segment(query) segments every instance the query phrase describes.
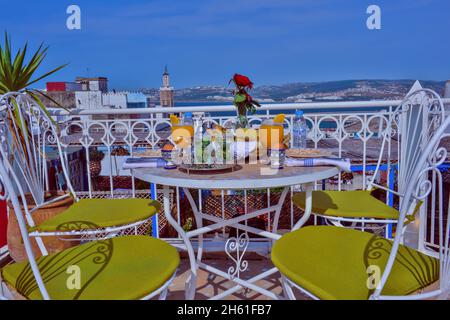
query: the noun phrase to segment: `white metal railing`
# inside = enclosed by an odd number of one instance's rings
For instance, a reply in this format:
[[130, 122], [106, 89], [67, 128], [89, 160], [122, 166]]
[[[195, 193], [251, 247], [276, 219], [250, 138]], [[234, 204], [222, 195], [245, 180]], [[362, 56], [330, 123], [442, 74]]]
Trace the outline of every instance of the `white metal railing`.
[[[105, 196], [105, 190], [112, 197], [116, 196], [118, 190], [123, 195], [124, 183], [130, 196], [142, 196], [146, 193], [150, 198], [150, 187], [138, 187], [134, 176], [118, 178], [114, 177], [113, 170], [109, 170], [107, 177], [91, 179], [89, 150], [96, 146], [104, 151], [106, 160], [103, 164], [112, 167], [117, 159], [112, 154], [113, 149], [120, 144], [133, 155], [143, 149], [158, 150], [163, 142], [170, 139], [170, 122], [167, 115], [171, 113], [193, 112], [194, 114], [205, 113], [203, 121], [222, 125], [236, 117], [232, 114], [224, 116], [223, 112], [235, 112], [235, 107], [231, 105], [225, 106], [199, 106], [166, 108], [77, 110], [70, 113], [64, 110], [52, 110], [51, 114], [61, 121], [63, 142], [68, 146], [79, 146], [85, 158], [87, 174], [85, 183], [79, 183], [79, 191], [90, 196]], [[317, 182], [315, 187], [319, 188], [352, 189], [365, 188], [368, 176], [372, 173], [375, 163], [378, 159], [381, 145], [381, 133], [383, 129], [383, 118], [388, 119], [395, 108], [401, 101], [356, 101], [351, 102], [333, 102], [278, 104], [263, 105], [256, 114], [249, 117], [250, 124], [258, 126], [264, 118], [270, 117], [284, 110], [301, 109], [305, 111], [305, 117], [310, 127], [308, 138], [313, 147], [331, 148], [338, 157], [351, 157], [355, 176], [350, 180], [343, 179], [341, 174], [333, 181]], [[276, 190], [265, 190], [265, 197], [245, 194], [232, 196], [223, 192], [216, 195], [198, 191], [198, 199], [200, 208], [208, 205], [208, 200], [221, 204], [221, 216], [229, 215], [229, 202], [242, 201], [246, 211], [255, 209], [255, 201], [269, 203], [278, 195]], [[396, 154], [391, 154], [391, 150], [395, 150], [395, 140], [390, 139], [388, 151], [384, 156], [385, 161], [380, 178], [394, 182], [393, 169], [392, 165], [396, 160]], [[286, 228], [292, 227], [298, 218], [299, 213], [292, 203], [287, 203], [281, 219], [287, 222]], [[179, 190], [174, 188], [173, 207], [178, 219], [186, 219], [180, 211], [185, 209]], [[293, 114], [287, 114], [285, 126], [289, 129], [293, 122]], [[108, 185], [100, 192], [97, 187], [99, 179]], [[161, 214], [159, 218], [160, 229], [165, 227], [165, 220]], [[73, 161], [72, 166], [75, 173], [76, 161]], [[115, 119], [97, 119], [101, 116]], [[386, 196], [386, 201], [393, 201], [390, 197]], [[298, 189], [293, 186], [291, 193]], [[83, 170], [77, 170], [81, 175]]]
[[[78, 190], [82, 196], [97, 197], [122, 197], [126, 196], [151, 197], [161, 200], [160, 186], [141, 185], [132, 174], [128, 177], [115, 177], [112, 168], [117, 159], [111, 153], [118, 144], [128, 150], [131, 156], [144, 149], [158, 150], [164, 141], [171, 141], [169, 114], [191, 112], [196, 115], [202, 114], [203, 122], [223, 125], [234, 118], [235, 107], [231, 104], [223, 106], [197, 106], [166, 108], [75, 110], [69, 112], [60, 109], [51, 111], [52, 115], [61, 122], [63, 140], [69, 146], [79, 146], [84, 157], [85, 168], [76, 168], [77, 161], [72, 162], [72, 172], [78, 172], [81, 181], [83, 172], [87, 172], [84, 183], [80, 183]], [[401, 100], [385, 101], [377, 101], [327, 102], [313, 103], [268, 104], [262, 106], [255, 115], [249, 117], [251, 125], [258, 126], [264, 119], [285, 111], [300, 109], [305, 111], [305, 117], [310, 127], [308, 136], [311, 146], [332, 149], [337, 156], [352, 158], [353, 177], [346, 177], [341, 174], [332, 180], [316, 182], [315, 189], [364, 189], [380, 155], [384, 119], [389, 119]], [[204, 207], [220, 207], [219, 214], [222, 218], [231, 216], [235, 207], [243, 206], [245, 212], [259, 209], [261, 205], [273, 203], [279, 195], [278, 190], [267, 190], [251, 192], [229, 192], [211, 193], [211, 190], [198, 191], [198, 205], [200, 210]], [[395, 137], [389, 137], [387, 149], [383, 156], [383, 164], [376, 178], [378, 183], [385, 183], [392, 188], [396, 182], [396, 166], [398, 147]], [[95, 147], [103, 149], [105, 156], [104, 166], [108, 166], [107, 175], [99, 178], [91, 178], [89, 150]], [[173, 213], [181, 224], [187, 226], [191, 223], [186, 214], [189, 207], [179, 188], [173, 188], [172, 205]], [[302, 215], [289, 198], [280, 217], [281, 228], [290, 229]], [[153, 222], [153, 235], [170, 239], [178, 238], [175, 232], [171, 232], [164, 215], [160, 213]], [[285, 127], [291, 129], [294, 114], [287, 114]], [[394, 195], [386, 193], [385, 198], [387, 203], [394, 206]], [[103, 181], [103, 188], [99, 191], [98, 180]], [[293, 186], [291, 190], [291, 195], [300, 188]], [[443, 99], [444, 104], [450, 105], [450, 99]], [[226, 236], [227, 230], [223, 229], [222, 236]], [[267, 222], [272, 218], [268, 215]], [[430, 243], [434, 241], [431, 236]]]
[[[159, 107], [144, 109], [118, 109], [74, 110], [70, 112], [60, 109], [54, 109], [49, 112], [61, 123], [63, 129], [61, 133], [68, 146], [78, 146], [81, 154], [85, 156], [81, 159], [71, 159], [66, 148], [66, 159], [69, 163], [74, 179], [80, 179], [77, 191], [81, 197], [154, 197], [160, 200], [162, 196], [158, 186], [153, 186], [154, 193], [148, 184], [144, 187], [138, 185], [132, 173], [125, 191], [121, 189], [122, 179], [114, 177], [111, 170], [106, 177], [107, 188], [100, 191], [91, 177], [89, 151], [93, 147], [101, 147], [106, 153], [107, 163], [112, 164], [114, 157], [110, 154], [114, 147], [120, 145], [128, 149], [131, 155], [142, 149], [158, 149], [161, 142], [169, 138], [170, 126], [168, 114], [190, 112], [195, 114], [204, 113], [203, 121], [222, 124], [234, 118], [233, 114], [223, 116], [223, 112], [236, 112], [232, 104], [222, 106], [197, 106], [166, 108]], [[305, 116], [310, 126], [309, 139], [314, 147], [324, 147], [333, 149], [338, 156], [351, 157], [354, 171], [354, 179], [348, 180], [340, 175], [333, 181], [317, 182], [314, 188], [357, 189], [364, 188], [379, 155], [380, 127], [380, 117], [389, 117], [396, 106], [400, 104], [400, 99], [390, 101], [369, 101], [267, 104], [258, 109], [258, 114], [250, 116], [250, 124], [257, 125], [265, 118], [286, 110], [300, 109], [305, 111]], [[261, 202], [270, 203], [278, 196], [277, 190], [263, 190], [259, 191], [229, 194], [223, 191], [213, 195], [207, 192], [198, 192], [199, 208], [205, 207], [212, 198], [214, 204], [220, 206], [220, 214], [225, 217], [236, 202], [242, 201], [246, 212], [257, 209]], [[378, 179], [388, 180], [390, 184], [395, 183], [396, 141], [389, 139], [390, 150], [394, 150], [394, 154], [386, 153], [383, 169]], [[173, 212], [179, 222], [184, 218], [185, 225], [189, 225], [189, 220], [183, 217], [186, 207], [180, 191], [177, 187], [172, 192], [172, 202]], [[280, 220], [288, 221], [288, 228], [294, 225], [298, 217], [298, 211], [290, 201], [284, 209]], [[159, 225], [160, 230], [168, 227], [163, 215], [154, 220], [154, 226]], [[288, 113], [285, 125], [289, 128], [292, 124], [293, 115]], [[176, 233], [166, 231], [161, 236], [177, 239]], [[433, 246], [433, 231], [431, 227], [429, 241]], [[394, 198], [386, 195], [386, 201], [392, 204]], [[443, 99], [444, 105], [450, 106], [450, 99]], [[154, 228], [154, 234], [158, 236], [158, 228]], [[293, 186], [291, 194], [298, 189]], [[106, 119], [95, 119], [102, 116]]]
[[[195, 112], [206, 112], [211, 113], [229, 111], [233, 112], [237, 109], [232, 105], [225, 105], [221, 106], [213, 105], [201, 105], [203, 106], [167, 107], [142, 108], [128, 109], [109, 109], [111, 108], [75, 110], [69, 112], [61, 109], [56, 109], [52, 110], [52, 115], [69, 115], [73, 116], [88, 115], [118, 115], [141, 114], [157, 114], [172, 113]], [[292, 110], [299, 109], [307, 111], [309, 110], [328, 109], [340, 110], [345, 109], [352, 109], [356, 108], [360, 109], [381, 108], [386, 108], [399, 105], [402, 101], [400, 100], [374, 100], [370, 101], [359, 101], [337, 102], [319, 102], [297, 103], [264, 104], [257, 110], [269, 113], [272, 111], [285, 110]], [[445, 105], [450, 104], [450, 98], [442, 99]]]

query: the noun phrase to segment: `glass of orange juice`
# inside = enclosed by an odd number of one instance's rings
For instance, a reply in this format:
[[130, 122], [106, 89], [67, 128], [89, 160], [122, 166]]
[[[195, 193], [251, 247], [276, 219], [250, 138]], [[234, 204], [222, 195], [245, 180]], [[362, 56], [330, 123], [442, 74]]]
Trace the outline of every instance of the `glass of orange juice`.
[[263, 146], [267, 149], [271, 149], [282, 144], [284, 137], [284, 128], [283, 124], [279, 123], [275, 123], [272, 121], [264, 121], [261, 126], [259, 132], [259, 139]]

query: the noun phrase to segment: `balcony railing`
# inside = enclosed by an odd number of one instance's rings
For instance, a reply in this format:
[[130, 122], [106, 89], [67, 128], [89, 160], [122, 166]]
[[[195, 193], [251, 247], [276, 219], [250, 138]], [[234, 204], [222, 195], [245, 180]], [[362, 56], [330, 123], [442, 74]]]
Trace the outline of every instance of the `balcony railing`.
[[[234, 106], [200, 106], [167, 108], [78, 110], [70, 113], [63, 110], [52, 110], [51, 113], [63, 128], [61, 132], [74, 185], [80, 197], [151, 197], [161, 200], [160, 187], [139, 181], [131, 172], [120, 171], [122, 159], [115, 150], [119, 146], [127, 150], [129, 155], [133, 156], [146, 150], [158, 150], [165, 141], [170, 141], [170, 122], [167, 115], [174, 113], [193, 112], [195, 120], [201, 115], [203, 122], [223, 125], [235, 118], [232, 114], [235, 110]], [[384, 152], [380, 155], [382, 136], [386, 134], [386, 126], [394, 110], [402, 101], [354, 101], [349, 102], [300, 103], [263, 105], [249, 120], [251, 125], [258, 126], [264, 119], [282, 112], [287, 112], [286, 125], [290, 133], [294, 117], [292, 110], [299, 109], [303, 110], [310, 129], [308, 136], [308, 145], [315, 148], [327, 148], [332, 150], [336, 156], [351, 159], [353, 174], [339, 174], [336, 178], [315, 182], [314, 189], [364, 189], [381, 155], [382, 161], [377, 180], [392, 187], [395, 183], [398, 146], [395, 134], [389, 134], [388, 142]], [[197, 200], [199, 208], [211, 211], [224, 218], [234, 216], [238, 207], [244, 207], [244, 213], [261, 208], [276, 201], [281, 193], [277, 190], [266, 190], [231, 192], [208, 190], [198, 191]], [[172, 213], [186, 229], [193, 220], [188, 203], [179, 188], [172, 188]], [[280, 219], [280, 229], [290, 229], [301, 216], [301, 212], [292, 203], [288, 195]], [[167, 223], [162, 213], [154, 218], [152, 231], [154, 236], [174, 240], [178, 239], [178, 235]], [[102, 162], [102, 171], [98, 177], [98, 164], [90, 159], [90, 151], [96, 148], [105, 153], [105, 158]], [[385, 193], [378, 196], [391, 205], [395, 205], [393, 194]], [[215, 234], [210, 238], [224, 237], [233, 230], [223, 230], [221, 235]], [[265, 224], [269, 227], [271, 217], [267, 215]], [[293, 186], [291, 190], [291, 195], [301, 187]], [[444, 99], [444, 103], [450, 104], [450, 99]], [[429, 236], [431, 243], [435, 238]]]

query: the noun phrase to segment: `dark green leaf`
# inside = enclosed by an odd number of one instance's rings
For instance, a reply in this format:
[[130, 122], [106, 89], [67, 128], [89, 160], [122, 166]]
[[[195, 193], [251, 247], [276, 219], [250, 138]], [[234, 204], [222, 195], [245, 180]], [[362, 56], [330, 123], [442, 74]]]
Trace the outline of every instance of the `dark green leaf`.
[[246, 100], [246, 96], [242, 94], [236, 94], [234, 98], [234, 102], [237, 103], [241, 103], [245, 101]]

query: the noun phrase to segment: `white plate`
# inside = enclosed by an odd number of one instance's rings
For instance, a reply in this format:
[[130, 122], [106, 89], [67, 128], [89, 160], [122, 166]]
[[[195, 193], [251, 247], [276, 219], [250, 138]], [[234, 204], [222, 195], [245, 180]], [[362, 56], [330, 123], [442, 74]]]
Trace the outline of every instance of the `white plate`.
[[328, 157], [333, 156], [333, 154], [331, 150], [323, 149], [295, 149], [291, 148], [287, 150], [286, 151], [286, 156], [287, 156], [291, 158], [311, 158]]

